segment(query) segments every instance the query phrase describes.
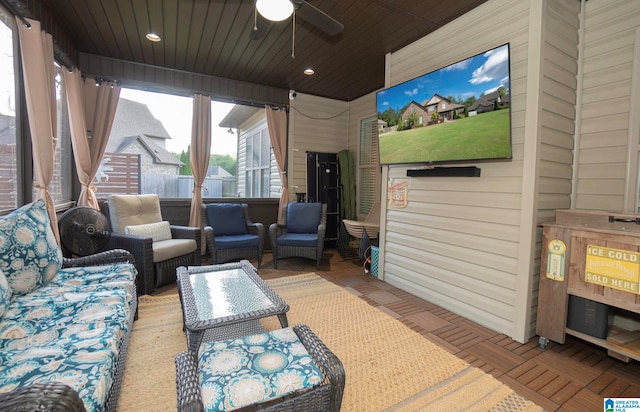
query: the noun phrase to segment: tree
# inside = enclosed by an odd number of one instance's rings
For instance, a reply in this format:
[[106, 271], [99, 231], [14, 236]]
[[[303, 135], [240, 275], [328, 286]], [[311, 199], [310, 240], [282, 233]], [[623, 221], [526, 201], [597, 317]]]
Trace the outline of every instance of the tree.
[[474, 104], [476, 101], [477, 100], [475, 96], [470, 96], [464, 101], [463, 105], [467, 108]]
[[388, 127], [398, 124], [400, 121], [400, 112], [395, 110], [391, 107], [388, 107], [385, 111], [381, 112], [378, 113], [378, 118], [386, 122]]
[[180, 160], [184, 165], [180, 167], [179, 175], [192, 175], [192, 170], [190, 160], [190, 154], [191, 146], [189, 145], [186, 152], [183, 150], [180, 155]]
[[416, 112], [412, 112], [405, 118], [408, 128], [413, 128], [413, 127], [417, 122], [418, 124], [419, 116], [417, 112]]
[[218, 166], [225, 170], [229, 173], [234, 176], [236, 175], [237, 159], [236, 159], [229, 155], [211, 154], [209, 164], [211, 166]]

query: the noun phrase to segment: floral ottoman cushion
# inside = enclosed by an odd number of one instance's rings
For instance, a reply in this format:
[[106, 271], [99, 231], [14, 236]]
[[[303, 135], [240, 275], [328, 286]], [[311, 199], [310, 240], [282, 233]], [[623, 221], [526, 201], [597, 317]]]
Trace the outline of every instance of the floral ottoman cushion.
[[291, 393], [315, 387], [322, 383], [322, 373], [298, 338], [292, 328], [284, 328], [272, 332], [248, 336], [230, 340], [204, 343], [200, 348], [198, 356], [199, 374], [202, 398], [205, 411], [216, 411], [231, 410], [281, 397]]

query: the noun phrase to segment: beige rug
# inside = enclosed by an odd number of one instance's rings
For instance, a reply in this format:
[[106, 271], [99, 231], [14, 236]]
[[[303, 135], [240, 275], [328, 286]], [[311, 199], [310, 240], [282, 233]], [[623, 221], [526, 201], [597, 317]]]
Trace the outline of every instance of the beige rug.
[[[306, 274], [267, 281], [291, 307], [288, 314], [289, 324], [306, 323], [343, 362], [347, 376], [342, 411], [538, 411], [542, 409], [517, 394], [493, 377], [461, 360], [352, 294], [314, 274]], [[140, 317], [134, 326], [118, 411], [159, 411], [176, 409], [175, 374], [173, 356], [186, 348], [178, 299], [171, 296], [159, 298], [146, 298], [140, 302]], [[270, 330], [280, 327], [277, 318], [269, 318], [262, 323]]]

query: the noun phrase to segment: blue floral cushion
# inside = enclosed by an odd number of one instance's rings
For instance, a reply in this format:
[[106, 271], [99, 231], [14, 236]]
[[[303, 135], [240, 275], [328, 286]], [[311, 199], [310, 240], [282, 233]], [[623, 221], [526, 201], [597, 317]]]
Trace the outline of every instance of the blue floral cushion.
[[200, 348], [198, 357], [201, 392], [205, 411], [218, 411], [231, 410], [281, 397], [294, 392], [318, 386], [322, 381], [322, 373], [291, 328], [285, 328], [271, 332], [230, 340], [204, 343]]
[[91, 292], [83, 292], [81, 287], [59, 287], [63, 289], [77, 289], [73, 292], [45, 294], [58, 290], [48, 285], [26, 296], [14, 297], [0, 324], [0, 394], [32, 383], [58, 381], [68, 385], [78, 392], [87, 411], [102, 411], [115, 375], [121, 340], [129, 327], [130, 310], [128, 291], [104, 285], [102, 290], [97, 289], [100, 285], [90, 286]]
[[55, 238], [46, 209], [44, 200], [41, 199], [17, 209], [8, 215], [0, 219], [0, 268], [4, 273], [6, 277], [14, 295], [23, 295], [33, 291], [45, 285], [56, 275], [62, 264], [62, 253]]
[[0, 319], [1, 319], [6, 309], [9, 305], [12, 295], [12, 291], [4, 274], [1, 270], [0, 273]]

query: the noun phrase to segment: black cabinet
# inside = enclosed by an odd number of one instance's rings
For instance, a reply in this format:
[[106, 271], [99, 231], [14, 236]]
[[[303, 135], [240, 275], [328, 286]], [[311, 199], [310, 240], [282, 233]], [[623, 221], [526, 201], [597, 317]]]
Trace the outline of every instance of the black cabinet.
[[325, 246], [334, 247], [337, 240], [341, 220], [340, 211], [340, 196], [339, 173], [339, 167], [336, 153], [307, 152], [307, 202], [319, 202], [327, 205], [327, 223], [325, 241]]

